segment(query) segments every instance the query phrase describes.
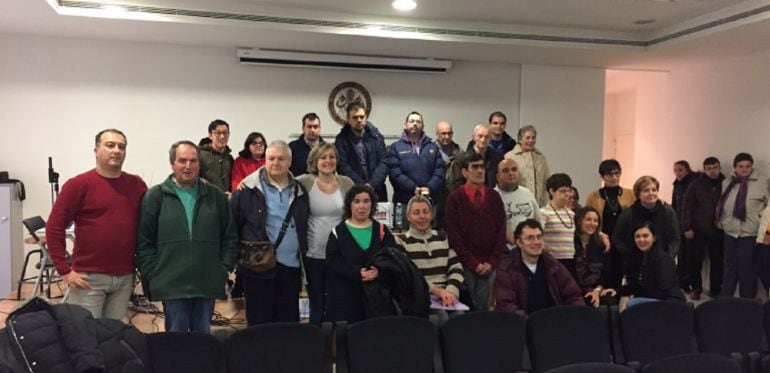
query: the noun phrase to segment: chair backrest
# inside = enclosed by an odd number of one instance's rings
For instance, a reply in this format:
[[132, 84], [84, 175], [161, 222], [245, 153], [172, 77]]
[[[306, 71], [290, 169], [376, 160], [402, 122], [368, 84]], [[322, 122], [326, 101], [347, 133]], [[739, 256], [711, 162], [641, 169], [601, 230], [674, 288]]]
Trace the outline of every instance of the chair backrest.
[[436, 331], [432, 323], [426, 319], [406, 316], [390, 316], [365, 320], [349, 326], [347, 330], [347, 342], [345, 347], [347, 351], [347, 368], [350, 373], [433, 373], [433, 358], [437, 343]]
[[701, 352], [729, 355], [734, 352], [744, 353], [761, 351], [764, 333], [762, 327], [763, 319], [763, 308], [760, 302], [755, 300], [739, 298], [722, 298], [703, 303], [695, 309], [695, 322], [698, 345]]
[[537, 311], [530, 315], [527, 321], [527, 335], [533, 371], [541, 372], [558, 367], [572, 364], [588, 362], [611, 362], [610, 340], [606, 307], [604, 312], [588, 307], [580, 306], [558, 306]]
[[151, 363], [154, 372], [170, 372], [203, 373], [223, 372], [225, 367], [222, 350], [224, 346], [211, 334], [192, 332], [163, 332], [147, 334], [147, 340]]
[[620, 323], [622, 347], [626, 361], [636, 361], [642, 366], [650, 362], [666, 357], [697, 352], [695, 348], [694, 311], [692, 305], [684, 302], [670, 301], [644, 303], [628, 308], [620, 314]]
[[545, 373], [594, 373], [598, 372], [607, 373], [634, 373], [635, 370], [626, 366], [609, 363], [580, 363], [578, 364], [573, 364], [549, 370]]
[[275, 323], [254, 326], [234, 332], [227, 340], [226, 349], [227, 373], [264, 372], [296, 372], [323, 373], [332, 364], [325, 356], [327, 341], [321, 329], [314, 325], [294, 323]]
[[28, 232], [35, 240], [35, 241], [40, 242], [39, 237], [36, 232], [41, 229], [45, 228], [46, 224], [45, 220], [40, 216], [35, 216], [23, 220], [23, 225], [27, 228]]
[[492, 312], [474, 312], [455, 317], [446, 322], [440, 330], [443, 355], [444, 371], [448, 373], [475, 372], [493, 373], [498, 372], [509, 372], [522, 370], [523, 351], [526, 342], [525, 338], [526, 322], [524, 317], [514, 313]]
[[723, 356], [711, 354], [687, 354], [669, 357], [650, 363], [641, 369], [641, 373], [658, 373], [681, 372], [716, 373], [740, 373], [741, 369], [739, 363], [733, 359]]

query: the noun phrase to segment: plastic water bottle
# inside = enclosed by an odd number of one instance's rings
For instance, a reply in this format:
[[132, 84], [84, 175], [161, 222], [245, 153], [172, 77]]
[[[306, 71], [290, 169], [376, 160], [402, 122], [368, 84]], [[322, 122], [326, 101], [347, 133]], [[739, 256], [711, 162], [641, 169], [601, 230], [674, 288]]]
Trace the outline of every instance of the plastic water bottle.
[[394, 219], [394, 226], [395, 230], [400, 231], [403, 229], [403, 204], [401, 203], [397, 203], [395, 204]]

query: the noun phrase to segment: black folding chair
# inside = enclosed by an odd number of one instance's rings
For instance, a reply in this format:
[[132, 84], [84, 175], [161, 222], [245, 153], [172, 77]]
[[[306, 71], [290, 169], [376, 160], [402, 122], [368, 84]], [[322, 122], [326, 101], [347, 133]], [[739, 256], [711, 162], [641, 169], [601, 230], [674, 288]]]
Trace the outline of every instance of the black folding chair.
[[[331, 351], [331, 330], [326, 331], [314, 325], [294, 323], [274, 323], [254, 326], [237, 331], [227, 338], [226, 347], [227, 373], [268, 372], [332, 373]], [[332, 326], [327, 324], [328, 329]]]
[[[21, 297], [22, 284], [31, 282], [34, 278], [34, 287], [33, 292], [30, 298], [34, 298], [39, 293], [45, 293], [48, 298], [51, 298], [51, 284], [61, 281], [54, 267], [45, 243], [38, 236], [37, 231], [45, 228], [46, 224], [45, 220], [40, 216], [36, 216], [23, 220], [23, 224], [39, 248], [29, 251], [25, 257], [20, 278], [17, 282], [17, 290], [16, 299], [20, 301]], [[25, 277], [31, 255], [38, 255], [39, 259], [35, 266], [38, 271], [37, 275], [33, 277]], [[66, 293], [65, 297], [62, 301], [66, 300]]]
[[513, 372], [523, 370], [523, 355], [526, 343], [525, 335], [526, 327], [526, 321], [524, 317], [514, 313], [492, 312], [476, 312], [457, 316], [447, 321], [443, 326], [440, 331], [444, 370], [448, 373], [476, 372], [494, 373]]
[[611, 359], [609, 325], [608, 314], [606, 307], [595, 309], [583, 306], [558, 306], [545, 309], [532, 313], [527, 320], [527, 337], [532, 364], [533, 372], [542, 372], [555, 368], [571, 364], [595, 362], [604, 363], [610, 363]]

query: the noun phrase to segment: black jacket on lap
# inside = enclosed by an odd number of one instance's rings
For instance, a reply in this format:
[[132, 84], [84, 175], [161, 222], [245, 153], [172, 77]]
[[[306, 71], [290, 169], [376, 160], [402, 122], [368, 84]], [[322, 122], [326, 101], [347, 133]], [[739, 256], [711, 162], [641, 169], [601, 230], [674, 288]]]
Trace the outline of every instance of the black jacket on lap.
[[0, 373], [44, 372], [67, 373], [71, 372], [142, 373], [151, 371], [146, 336], [131, 326], [128, 326], [117, 320], [107, 319], [93, 319], [90, 313], [80, 306], [63, 304], [52, 305], [40, 298], [34, 298], [10, 314], [6, 320], [6, 328], [0, 331]]

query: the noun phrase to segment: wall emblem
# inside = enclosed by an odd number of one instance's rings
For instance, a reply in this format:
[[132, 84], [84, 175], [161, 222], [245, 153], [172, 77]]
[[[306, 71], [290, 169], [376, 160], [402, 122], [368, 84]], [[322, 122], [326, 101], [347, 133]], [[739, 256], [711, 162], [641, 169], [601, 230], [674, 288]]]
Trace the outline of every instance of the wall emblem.
[[345, 125], [347, 114], [345, 111], [346, 106], [353, 102], [360, 102], [364, 107], [368, 118], [371, 112], [372, 106], [372, 101], [369, 92], [361, 85], [355, 82], [343, 82], [336, 86], [331, 92], [328, 101], [328, 107], [330, 115], [335, 121], [341, 125]]

